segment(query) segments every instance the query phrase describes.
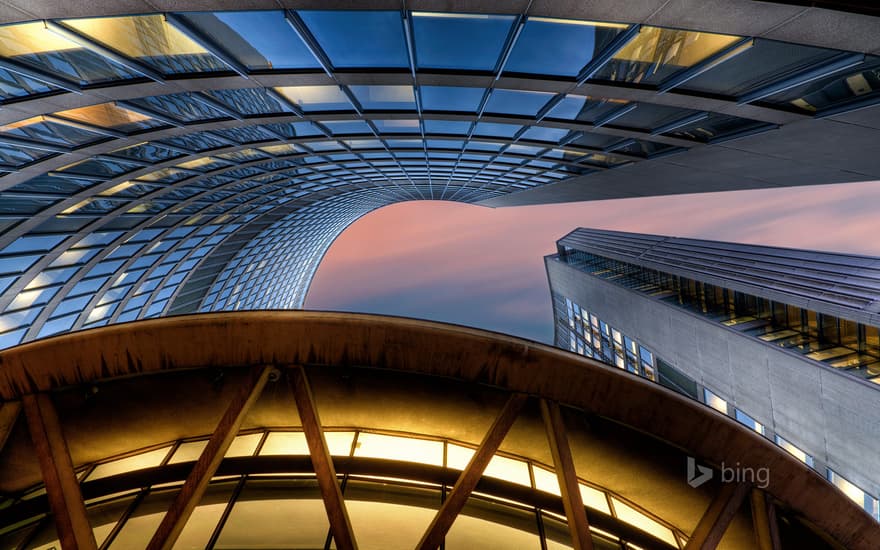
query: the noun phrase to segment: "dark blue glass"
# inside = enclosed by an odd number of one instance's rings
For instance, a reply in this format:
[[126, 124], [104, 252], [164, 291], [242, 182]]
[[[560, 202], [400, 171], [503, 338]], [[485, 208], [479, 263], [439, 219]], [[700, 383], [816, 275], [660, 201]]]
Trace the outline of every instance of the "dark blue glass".
[[235, 89], [210, 91], [206, 92], [239, 113], [245, 115], [256, 115], [291, 112], [289, 108], [270, 95], [264, 88], [246, 88], [242, 89]]
[[354, 85], [349, 87], [354, 94], [360, 104], [367, 110], [415, 110], [416, 105], [412, 86], [398, 85]]
[[183, 17], [229, 52], [240, 62], [252, 70], [285, 69], [319, 69], [320, 65], [296, 33], [286, 21], [282, 11], [248, 11], [246, 12], [209, 12], [184, 14]]
[[523, 126], [518, 125], [484, 122], [478, 122], [476, 126], [474, 134], [484, 136], [512, 138]]
[[481, 88], [435, 86], [423, 86], [419, 88], [421, 96], [422, 106], [422, 110], [476, 112], [479, 107], [486, 90]]
[[548, 142], [557, 143], [570, 132], [564, 129], [533, 126], [531, 127], [522, 135], [522, 139], [527, 140], [545, 141]]
[[441, 69], [491, 71], [498, 65], [500, 57], [513, 26], [514, 17], [505, 15], [434, 13], [425, 13], [415, 12], [413, 16], [414, 36], [417, 64], [419, 69]]
[[469, 132], [472, 122], [462, 121], [432, 120], [425, 120], [425, 127], [426, 133], [433, 134], [456, 134], [465, 135]]
[[131, 99], [130, 103], [142, 106], [184, 122], [229, 118], [225, 113], [206, 104], [195, 100], [186, 93]]
[[375, 67], [387, 68], [408, 67], [409, 63], [401, 14], [397, 11], [299, 11], [298, 13], [329, 58], [335, 68], [356, 68]]
[[551, 93], [514, 90], [494, 89], [490, 96], [486, 107], [485, 112], [490, 113], [497, 113], [518, 115], [533, 116], [555, 95]]
[[561, 20], [550, 20], [539, 18], [529, 18], [519, 36], [505, 67], [505, 72], [530, 73], [574, 77], [600, 52], [623, 30], [624, 26], [597, 26], [585, 23]]

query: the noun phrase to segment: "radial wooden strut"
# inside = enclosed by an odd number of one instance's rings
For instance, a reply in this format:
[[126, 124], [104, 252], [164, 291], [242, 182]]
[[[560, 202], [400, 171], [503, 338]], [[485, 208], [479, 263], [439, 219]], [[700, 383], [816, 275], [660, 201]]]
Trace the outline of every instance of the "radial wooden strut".
[[42, 473], [48, 498], [61, 544], [64, 550], [93, 550], [97, 548], [96, 541], [87, 517], [86, 510], [78, 482], [76, 478], [68, 448], [62, 432], [57, 414], [50, 398], [46, 393], [22, 395], [22, 403]]
[[592, 550], [593, 546], [589, 528], [589, 524], [579, 487], [566, 431], [560, 408], [558, 403], [542, 399], [540, 404], [558, 480], [562, 495], [564, 508], [567, 518], [573, 546], [580, 550]]
[[748, 483], [722, 483], [721, 487], [700, 520], [691, 537], [688, 541], [685, 550], [712, 550], [716, 548], [730, 523], [738, 511], [743, 502], [748, 495], [751, 487]]
[[236, 436], [245, 417], [251, 407], [257, 400], [274, 369], [268, 366], [252, 368], [245, 383], [240, 386], [214, 431], [207, 444], [146, 548], [150, 550], [170, 550], [183, 530], [194, 509], [198, 504], [233, 440]]
[[509, 398], [473, 456], [459, 478], [417, 546], [418, 550], [434, 550], [439, 547], [448, 531], [482, 476], [485, 469], [528, 399], [527, 395], [514, 393]]
[[338, 481], [330, 452], [326, 442], [312, 394], [304, 370], [300, 367], [293, 367], [288, 371], [303, 430], [309, 449], [315, 473], [322, 496], [336, 547], [341, 550], [357, 550], [357, 544]]

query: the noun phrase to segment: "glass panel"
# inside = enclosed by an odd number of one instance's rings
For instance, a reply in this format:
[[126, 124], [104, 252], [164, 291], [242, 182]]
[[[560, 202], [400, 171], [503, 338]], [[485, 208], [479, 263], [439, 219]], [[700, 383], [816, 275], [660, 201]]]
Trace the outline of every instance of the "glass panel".
[[197, 441], [181, 443], [175, 451], [168, 463], [168, 464], [172, 464], [197, 460], [207, 445], [208, 441], [206, 439], [201, 441]]
[[41, 21], [21, 24], [0, 26], [0, 55], [23, 64], [66, 78], [83, 85], [142, 76], [134, 73], [94, 52], [84, 48], [62, 36], [51, 31]]
[[486, 90], [482, 88], [432, 86], [422, 86], [419, 90], [421, 95], [422, 105], [422, 110], [451, 111], [476, 112], [479, 107]]
[[439, 13], [413, 12], [414, 36], [417, 64], [420, 69], [430, 68], [468, 70], [491, 71], [495, 69], [512, 27], [515, 17], [503, 15]]
[[574, 77], [627, 26], [623, 24], [605, 23], [536, 17], [529, 17], [519, 36], [505, 67], [505, 72], [533, 73]]
[[215, 108], [195, 100], [187, 93], [175, 94], [137, 98], [129, 101], [133, 104], [149, 108], [177, 120], [187, 122], [201, 120], [207, 120], [225, 118], [230, 118], [227, 114]]
[[839, 105], [845, 106], [847, 102], [872, 97], [877, 97], [880, 92], [880, 57], [868, 56], [863, 64], [845, 71], [839, 72], [831, 76], [813, 81], [770, 96], [760, 101], [776, 105], [785, 106], [803, 112], [812, 113], [830, 107]]
[[711, 113], [707, 118], [681, 127], [663, 134], [684, 139], [689, 139], [704, 142], [741, 132], [756, 130], [762, 127], [772, 128], [773, 126], [763, 122], [715, 113]]
[[[414, 133], [420, 133], [419, 120], [412, 119], [414, 120], [372, 120], [373, 124], [376, 126], [380, 133], [387, 134]], [[426, 127], [427, 127], [429, 121], [425, 121]]]
[[162, 15], [144, 15], [106, 18], [72, 19], [64, 20], [64, 24], [128, 56], [136, 58], [155, 67], [163, 73], [192, 73], [222, 71], [229, 70], [225, 64], [165, 21]]
[[357, 99], [366, 110], [414, 110], [416, 105], [412, 86], [388, 85], [371, 85], [369, 86], [349, 86]]
[[718, 396], [708, 389], [704, 388], [704, 400], [706, 404], [723, 414], [727, 414], [727, 401]]
[[250, 548], [254, 541], [254, 526], [259, 526], [259, 541], [262, 548], [323, 548], [329, 529], [329, 524], [323, 502], [316, 481], [258, 481], [248, 481], [226, 521], [214, 548], [218, 550]]
[[641, 530], [650, 534], [666, 542], [674, 547], [678, 545], [672, 530], [621, 501], [612, 496], [611, 498], [613, 503], [615, 514], [617, 518], [636, 527]]
[[548, 113], [547, 118], [566, 120], [577, 120], [591, 122], [601, 118], [613, 111], [629, 103], [629, 101], [610, 98], [593, 97], [574, 95], [568, 95]]
[[518, 115], [533, 116], [556, 94], [552, 93], [512, 90], [494, 89], [491, 94], [486, 106], [486, 112]]
[[643, 103], [639, 103], [637, 107], [608, 123], [609, 126], [631, 127], [646, 130], [651, 130], [676, 121], [683, 119], [692, 115], [697, 115], [700, 111]]
[[250, 116], [274, 113], [281, 113], [290, 112], [289, 108], [277, 99], [273, 97], [263, 88], [247, 88], [245, 89], [238, 89], [206, 91], [207, 94], [216, 98], [230, 107], [235, 111], [246, 116]]
[[579, 482], [579, 491], [585, 506], [598, 510], [610, 515], [611, 513], [606, 494], [602, 491]]
[[443, 443], [438, 441], [368, 433], [361, 432], [358, 436], [354, 456], [361, 456], [422, 463], [439, 466], [443, 466]]
[[642, 27], [640, 33], [631, 40], [604, 66], [595, 74], [594, 79], [655, 85], [682, 69], [688, 68], [738, 41], [741, 37], [654, 27]]
[[821, 63], [839, 54], [838, 51], [767, 40], [755, 39], [754, 45], [747, 50], [686, 82], [679, 88], [691, 91], [735, 97], [772, 82], [784, 76], [804, 70], [815, 64]]
[[238, 12], [209, 12], [182, 14], [191, 24], [212, 39], [214, 43], [220, 44], [240, 62], [252, 70], [289, 69], [319, 69], [320, 65], [302, 41], [286, 21], [282, 11], [240, 11]]
[[54, 114], [60, 117], [100, 127], [113, 129], [128, 132], [145, 129], [162, 125], [163, 123], [141, 114], [117, 106], [112, 103], [106, 103], [97, 105], [58, 112]]
[[[309, 450], [303, 432], [270, 432], [261, 448], [260, 455], [309, 455]], [[345, 456], [350, 455], [354, 432], [325, 432], [325, 438], [331, 454]]]
[[408, 550], [415, 547], [439, 508], [440, 504], [440, 490], [399, 486], [352, 480], [347, 483], [345, 494], [345, 502], [359, 546], [364, 548]]
[[484, 475], [503, 480], [507, 482], [531, 487], [529, 472], [527, 463], [522, 461], [496, 455], [491, 460], [484, 471]]
[[85, 479], [89, 481], [128, 472], [158, 466], [167, 455], [171, 446], [143, 453], [133, 456], [98, 465]]
[[475, 135], [511, 138], [522, 128], [522, 126], [507, 124], [483, 122], [478, 122], [474, 131]]
[[352, 110], [352, 106], [344, 92], [338, 86], [299, 86], [295, 87], [280, 87], [275, 89], [305, 111], [319, 111]]
[[400, 11], [299, 11], [298, 13], [331, 61], [334, 67], [340, 68], [387, 67], [409, 67], [409, 62]]
[[217, 483], [210, 484], [185, 525], [173, 547], [176, 550], [194, 550], [206, 547], [231, 497], [237, 481]]
[[4, 69], [0, 69], [0, 99], [4, 100], [47, 93], [58, 90], [57, 88]]
[[0, 126], [1, 133], [16, 137], [20, 137], [37, 142], [68, 146], [77, 146], [87, 144], [104, 138], [101, 134], [64, 123], [63, 121], [50, 119], [41, 115], [23, 120]]
[[126, 521], [120, 531], [112, 541], [109, 549], [114, 550], [124, 550], [135, 548], [145, 547], [155, 532], [165, 514], [169, 508], [177, 490], [152, 492], [140, 503], [131, 516]]
[[546, 142], [557, 143], [570, 132], [564, 129], [533, 126], [528, 129], [522, 136], [522, 139], [527, 140], [545, 141]]
[[450, 529], [445, 539], [445, 549], [450, 550], [460, 550], [478, 548], [501, 548], [532, 549], [537, 550], [541, 548], [540, 538], [537, 532], [537, 524], [534, 511], [523, 510], [473, 497], [469, 499]]

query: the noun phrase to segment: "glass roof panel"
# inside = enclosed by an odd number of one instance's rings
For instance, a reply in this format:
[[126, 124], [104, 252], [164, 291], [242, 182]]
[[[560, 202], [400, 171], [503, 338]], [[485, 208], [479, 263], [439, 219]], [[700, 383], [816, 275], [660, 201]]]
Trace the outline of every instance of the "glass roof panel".
[[480, 88], [434, 86], [421, 86], [419, 90], [421, 97], [422, 110], [475, 112], [479, 107], [486, 89]]
[[536, 17], [529, 17], [519, 36], [505, 67], [505, 72], [530, 73], [574, 77], [628, 25], [610, 23], [605, 23]]
[[15, 61], [70, 80], [79, 84], [91, 84], [122, 79], [135, 78], [140, 76], [96, 53], [83, 47], [69, 39], [53, 32], [42, 22], [30, 22], [20, 24], [0, 26], [0, 55]]
[[229, 118], [227, 114], [202, 102], [194, 100], [189, 93], [182, 93], [159, 96], [153, 96], [133, 99], [128, 102], [134, 105], [145, 107], [161, 113], [174, 119], [185, 122]]
[[229, 70], [226, 64], [211, 54], [204, 48], [167, 23], [162, 15], [143, 15], [135, 16], [113, 17], [63, 20], [64, 24], [89, 37], [125, 55], [138, 59], [164, 73], [192, 73], [225, 71]]
[[477, 122], [474, 134], [476, 135], [511, 138], [523, 127], [519, 125], [484, 122]]
[[352, 68], [377, 67], [386, 68], [409, 67], [409, 62], [400, 11], [304, 11], [297, 12], [336, 68]]
[[469, 131], [472, 123], [468, 121], [460, 121], [432, 120], [429, 119], [424, 121], [426, 133], [435, 134], [453, 134], [466, 135]]
[[162, 125], [163, 123], [147, 116], [118, 106], [112, 103], [105, 103], [96, 105], [61, 111], [53, 114], [63, 118], [104, 128], [108, 128], [128, 132], [132, 132]]
[[23, 97], [52, 92], [59, 89], [16, 73], [8, 71], [4, 69], [0, 69], [0, 100]]
[[646, 26], [604, 65], [593, 78], [599, 80], [607, 80], [640, 84], [656, 85], [676, 72], [690, 67], [740, 40], [738, 36], [716, 34]]
[[529, 140], [543, 141], [557, 143], [570, 132], [564, 129], [534, 126], [530, 128], [522, 135], [522, 139]]
[[800, 112], [813, 113], [829, 107], [840, 105], [845, 105], [850, 102], [880, 96], [880, 57], [874, 56], [867, 56], [864, 62], [860, 65], [782, 92], [770, 96], [760, 101], [775, 105], [791, 108]]
[[297, 86], [293, 87], [282, 87], [276, 88], [276, 90], [305, 111], [326, 111], [353, 110], [353, 107], [344, 92], [337, 86]]
[[387, 134], [414, 133], [420, 133], [420, 128], [419, 121], [415, 119], [397, 119], [383, 120], [381, 119], [372, 121], [380, 133]]
[[116, 156], [151, 162], [157, 162], [182, 156], [182, 153], [166, 148], [154, 143], [146, 142], [112, 151], [111, 154]]
[[269, 114], [290, 112], [290, 109], [280, 101], [272, 96], [263, 88], [245, 88], [243, 89], [213, 90], [204, 92], [217, 99], [239, 113], [246, 116], [253, 115]]
[[764, 127], [773, 127], [765, 123], [748, 119], [714, 113], [710, 113], [707, 118], [681, 127], [663, 135], [702, 142], [706, 142], [729, 135], [745, 131], [754, 130]]
[[60, 120], [48, 118], [44, 116], [38, 116], [0, 126], [0, 134], [24, 138], [39, 143], [47, 143], [66, 146], [78, 146], [104, 139], [104, 136], [95, 132], [72, 125], [65, 124]]
[[239, 11], [237, 12], [206, 12], [182, 14], [191, 24], [213, 40], [215, 44], [220, 44], [241, 63], [252, 70], [293, 69], [320, 69], [320, 65], [296, 33], [287, 22], [282, 11]]
[[366, 110], [416, 110], [415, 100], [412, 86], [404, 85], [365, 85], [363, 86], [355, 85], [349, 87], [354, 94], [356, 98]]
[[500, 57], [513, 25], [514, 17], [506, 15], [413, 12], [413, 27], [417, 65], [421, 69], [453, 69], [460, 70], [493, 71], [500, 61]]
[[361, 120], [350, 120], [346, 121], [322, 121], [321, 123], [329, 129], [333, 135], [348, 134], [371, 134], [372, 130], [366, 122]]
[[779, 79], [781, 76], [798, 72], [811, 66], [826, 61], [839, 54], [838, 51], [767, 40], [756, 39], [752, 47], [681, 85], [679, 88], [704, 93], [735, 97]]
[[33, 149], [27, 149], [0, 144], [0, 163], [5, 166], [12, 167], [19, 167], [41, 159], [56, 155], [54, 153]]
[[485, 111], [488, 113], [498, 113], [529, 116], [533, 116], [556, 94], [545, 92], [526, 91], [516, 90], [494, 89], [489, 98]]
[[629, 102], [624, 100], [573, 95], [568, 95], [548, 113], [547, 118], [565, 120], [576, 120], [590, 122], [597, 120], [615, 110], [628, 104]]
[[653, 104], [643, 103], [639, 103], [638, 107], [616, 118], [607, 125], [612, 126], [629, 127], [647, 130], [651, 130], [672, 122], [694, 115], [699, 114], [699, 111]]

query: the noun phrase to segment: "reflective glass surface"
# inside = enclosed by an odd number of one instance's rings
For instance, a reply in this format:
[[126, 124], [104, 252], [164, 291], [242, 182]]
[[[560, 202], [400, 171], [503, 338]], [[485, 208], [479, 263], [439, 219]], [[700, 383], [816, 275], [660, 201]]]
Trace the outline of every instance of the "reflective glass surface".
[[485, 113], [497, 113], [529, 116], [533, 116], [555, 95], [551, 93], [515, 90], [494, 89], [491, 94], [485, 109]]
[[374, 85], [370, 86], [359, 86], [355, 85], [349, 87], [365, 110], [415, 110], [415, 100], [412, 86], [378, 86]]
[[70, 120], [100, 127], [129, 132], [146, 129], [162, 125], [163, 123], [142, 114], [116, 106], [111, 102], [97, 105], [58, 112], [54, 115]]
[[285, 20], [283, 11], [242, 11], [240, 12], [207, 12], [182, 14], [192, 25], [232, 54], [238, 61], [252, 70], [293, 69], [320, 69], [320, 65], [299, 37]]
[[481, 88], [451, 87], [439, 86], [423, 86], [419, 88], [423, 110], [450, 111], [476, 111], [479, 107], [482, 100], [485, 94], [485, 90]]
[[706, 119], [686, 125], [666, 133], [665, 135], [704, 142], [745, 131], [754, 130], [766, 126], [763, 122], [712, 113]]
[[640, 32], [628, 43], [602, 68], [594, 75], [594, 79], [626, 82], [636, 84], [657, 84], [678, 71], [692, 66], [738, 41], [740, 37], [735, 36], [652, 27], [642, 27]]
[[333, 64], [337, 68], [390, 67], [409, 67], [409, 62], [400, 11], [319, 11], [303, 10], [298, 13]]
[[681, 89], [704, 93], [735, 97], [773, 82], [783, 77], [828, 60], [838, 55], [836, 51], [782, 42], [756, 39], [753, 46], [734, 57], [710, 69], [682, 85]]
[[338, 86], [299, 86], [295, 87], [284, 87], [276, 88], [282, 95], [305, 111], [320, 111], [351, 110], [353, 107], [344, 92]]
[[230, 70], [227, 66], [205, 49], [165, 21], [161, 15], [135, 16], [64, 20], [64, 24], [104, 45], [131, 57], [138, 59], [164, 73], [198, 73]]
[[417, 66], [421, 69], [446, 69], [491, 71], [495, 69], [512, 28], [514, 17], [505, 15], [433, 13], [425, 12], [413, 12], [413, 21]]
[[844, 107], [862, 100], [877, 98], [880, 93], [880, 57], [867, 56], [865, 62], [857, 66], [775, 94], [761, 100], [768, 104], [785, 107], [806, 113], [815, 113], [827, 108], [839, 106]]
[[137, 78], [139, 75], [112, 61], [47, 28], [42, 22], [32, 22], [19, 24], [0, 26], [0, 55], [18, 63], [66, 78], [78, 84], [92, 84], [122, 79]]
[[505, 67], [505, 72], [517, 72], [575, 77], [619, 32], [625, 29], [626, 25], [537, 17], [529, 17], [519, 36]]

